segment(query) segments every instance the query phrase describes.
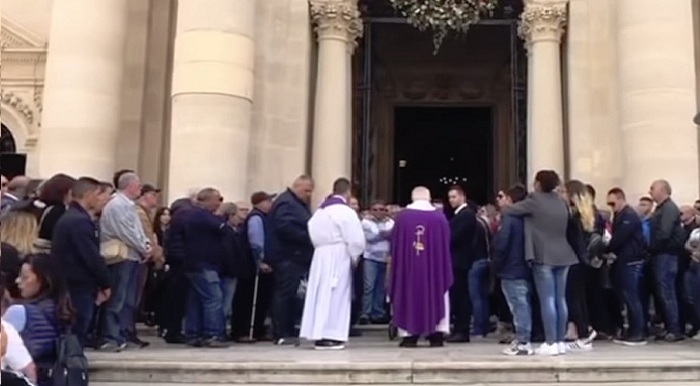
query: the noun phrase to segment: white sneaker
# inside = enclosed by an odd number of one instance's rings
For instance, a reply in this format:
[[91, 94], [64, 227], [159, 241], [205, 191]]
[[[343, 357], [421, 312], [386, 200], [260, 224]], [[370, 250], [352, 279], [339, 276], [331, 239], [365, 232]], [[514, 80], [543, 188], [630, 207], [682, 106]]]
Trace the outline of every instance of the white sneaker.
[[567, 347], [565, 343], [566, 342], [558, 342], [557, 345], [557, 347], [559, 355], [565, 355], [567, 351]]
[[535, 354], [541, 356], [555, 356], [559, 355], [559, 351], [556, 343], [552, 344], [543, 343], [535, 350]]
[[585, 340], [578, 339], [572, 342], [568, 342], [566, 345], [566, 349], [567, 351], [576, 352], [587, 352], [592, 350], [593, 346], [592, 342], [589, 342]]
[[514, 340], [509, 347], [503, 351], [503, 354], [510, 356], [528, 356], [533, 354], [534, 352], [530, 343], [520, 343]]

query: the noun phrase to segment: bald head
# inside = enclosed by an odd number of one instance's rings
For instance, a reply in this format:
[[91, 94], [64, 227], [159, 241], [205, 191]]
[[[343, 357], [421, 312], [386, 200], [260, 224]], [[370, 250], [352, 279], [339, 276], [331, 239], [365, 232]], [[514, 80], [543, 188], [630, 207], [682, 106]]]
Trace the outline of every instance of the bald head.
[[697, 213], [697, 212], [693, 206], [688, 205], [684, 205], [679, 208], [681, 215], [681, 220], [684, 224], [688, 224], [693, 222]]
[[418, 186], [413, 189], [411, 196], [411, 198], [413, 202], [420, 201], [426, 201], [430, 202], [431, 200], [431, 194], [430, 190], [426, 187], [422, 186]]
[[649, 193], [653, 200], [658, 204], [664, 201], [671, 196], [672, 192], [671, 186], [668, 181], [663, 179], [660, 179], [653, 182], [650, 188]]
[[310, 176], [306, 175], [301, 175], [294, 180], [290, 189], [298, 198], [304, 202], [309, 202], [314, 188], [314, 181]]
[[27, 193], [27, 188], [31, 180], [28, 176], [16, 176], [9, 181], [7, 185], [7, 192], [21, 199], [25, 197]]

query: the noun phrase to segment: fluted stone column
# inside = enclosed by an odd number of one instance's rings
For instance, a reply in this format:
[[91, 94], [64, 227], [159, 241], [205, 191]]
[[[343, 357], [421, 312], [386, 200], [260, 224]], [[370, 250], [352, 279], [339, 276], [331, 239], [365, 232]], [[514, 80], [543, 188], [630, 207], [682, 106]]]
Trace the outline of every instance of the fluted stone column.
[[246, 197], [247, 165], [252, 106], [253, 91], [255, 0], [179, 0], [178, 5], [172, 87], [172, 105], [169, 158], [168, 195], [170, 199], [183, 197], [189, 189], [210, 186], [219, 189], [227, 200], [239, 200]]
[[73, 0], [54, 0], [52, 4], [51, 22], [43, 101], [42, 125], [38, 147], [39, 175], [46, 178], [60, 171], [76, 176], [86, 175], [109, 180], [116, 168], [117, 136], [119, 130], [125, 38], [127, 25], [128, 0], [95, 1]]
[[351, 114], [352, 103], [351, 98], [351, 56], [357, 40], [362, 31], [362, 25], [356, 0], [311, 0], [311, 15], [314, 22], [318, 40], [318, 55], [314, 123], [312, 145], [312, 175], [316, 181], [317, 193], [314, 201], [318, 202], [331, 189], [333, 181], [339, 177], [351, 178], [352, 165]]
[[698, 150], [697, 129], [691, 120], [696, 113], [696, 74], [694, 64], [694, 37], [692, 7], [691, 0], [665, 0], [662, 5], [656, 0], [617, 0], [618, 32], [618, 66], [620, 116], [625, 164], [624, 182], [623, 186], [632, 200], [647, 192], [652, 181], [661, 178], [667, 179], [673, 187], [673, 196], [678, 203], [691, 204], [698, 198]]
[[521, 16], [520, 33], [525, 40], [528, 51], [528, 115], [527, 138], [528, 174], [529, 182], [533, 179], [536, 172], [542, 169], [553, 169], [563, 177], [565, 166], [563, 119], [560, 44], [566, 21], [568, 0], [525, 0], [525, 8]]

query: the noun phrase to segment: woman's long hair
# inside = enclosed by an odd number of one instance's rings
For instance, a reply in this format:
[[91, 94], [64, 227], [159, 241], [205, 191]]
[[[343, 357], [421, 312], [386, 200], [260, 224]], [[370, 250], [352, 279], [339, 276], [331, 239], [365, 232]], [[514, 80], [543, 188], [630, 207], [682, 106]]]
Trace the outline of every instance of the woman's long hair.
[[589, 232], [595, 232], [595, 207], [593, 199], [585, 184], [578, 180], [572, 180], [565, 183], [565, 185], [569, 199], [569, 203], [573, 208], [575, 212], [579, 214], [580, 220], [584, 231]]
[[57, 320], [64, 326], [69, 326], [72, 324], [74, 313], [69, 297], [65, 280], [57, 264], [56, 259], [47, 254], [33, 254], [26, 256], [24, 263], [30, 265], [40, 284], [40, 292], [32, 299], [25, 300], [41, 300], [50, 299], [55, 303]]
[[14, 211], [7, 214], [0, 224], [0, 241], [8, 244], [14, 247], [22, 255], [27, 255], [34, 251], [33, 245], [38, 237], [38, 224], [35, 216], [30, 213], [22, 211]]
[[[162, 215], [167, 211], [170, 214], [172, 222], [172, 210], [168, 207], [160, 207], [155, 213], [153, 223], [154, 233], [155, 233], [160, 244], [164, 244], [164, 232], [163, 225], [161, 219]], [[166, 225], [169, 226], [169, 224]]]

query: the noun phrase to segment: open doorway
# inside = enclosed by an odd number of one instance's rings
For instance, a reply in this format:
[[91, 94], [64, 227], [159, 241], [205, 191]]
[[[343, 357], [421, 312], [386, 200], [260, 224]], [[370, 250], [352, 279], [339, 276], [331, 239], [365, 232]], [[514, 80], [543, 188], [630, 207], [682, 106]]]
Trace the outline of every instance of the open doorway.
[[450, 186], [456, 184], [462, 186], [470, 199], [482, 204], [488, 201], [492, 192], [492, 148], [492, 130], [493, 126], [492, 109], [487, 107], [397, 107], [395, 113], [394, 152], [395, 156], [394, 185], [394, 201], [404, 206], [409, 203], [411, 191], [415, 186], [422, 185], [430, 189], [434, 199], [446, 200], [447, 192]]

